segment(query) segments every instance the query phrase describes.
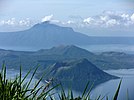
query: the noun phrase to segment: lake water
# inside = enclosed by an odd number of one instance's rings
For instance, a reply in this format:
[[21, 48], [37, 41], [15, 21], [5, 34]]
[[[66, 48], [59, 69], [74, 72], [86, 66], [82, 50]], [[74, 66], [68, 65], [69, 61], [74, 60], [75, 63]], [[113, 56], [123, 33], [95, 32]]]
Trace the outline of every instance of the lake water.
[[[9, 79], [13, 80], [14, 79], [18, 76], [19, 76], [19, 72], [21, 71], [13, 69], [8, 69], [6, 74], [6, 78]], [[30, 85], [31, 88], [33, 88], [38, 81], [39, 80], [34, 77]], [[29, 74], [25, 80], [25, 82], [29, 82], [29, 81], [31, 78], [32, 74]], [[23, 76], [24, 78], [27, 73], [26, 72], [22, 72], [22, 78], [23, 80]], [[42, 82], [41, 81], [40, 86], [45, 84]]]
[[[121, 69], [119, 70], [105, 70], [105, 72], [109, 73], [109, 74], [117, 76], [122, 78], [122, 82], [121, 87], [119, 94], [118, 100], [127, 100], [127, 92], [128, 90], [129, 100], [134, 100], [134, 94], [133, 96], [134, 90], [134, 69]], [[102, 97], [108, 95], [109, 98], [112, 98], [114, 95], [119, 83], [121, 79], [113, 79], [115, 80], [111, 80], [106, 82], [99, 85], [93, 90], [91, 94], [93, 95], [90, 97], [95, 98], [97, 97], [101, 94]]]
[[[134, 90], [134, 69], [122, 69], [118, 70], [106, 70], [104, 71], [112, 75], [117, 75], [115, 76], [121, 77], [123, 78], [120, 91], [119, 94], [118, 100], [128, 100], [126, 99], [127, 95], [127, 90], [129, 95], [129, 100], [134, 100], [134, 94], [133, 96]], [[116, 90], [120, 81], [120, 79], [113, 79], [115, 80], [111, 80], [106, 82], [99, 85], [94, 89], [92, 90], [91, 94], [91, 98], [95, 98], [99, 96], [101, 93], [101, 97], [108, 95], [109, 98], [112, 98], [113, 97]], [[20, 71], [11, 69], [7, 71], [7, 76], [8, 78], [12, 78], [12, 79], [18, 74], [19, 76], [19, 72]], [[33, 82], [32, 85], [32, 87], [37, 80], [35, 77], [32, 82]], [[75, 92], [75, 96], [80, 94], [81, 93]], [[30, 78], [30, 75], [26, 80], [27, 82]], [[23, 72], [23, 76], [27, 73]], [[41, 85], [43, 84], [45, 83], [41, 83]]]
[[94, 52], [101, 52], [114, 51], [121, 52], [130, 53], [131, 54], [132, 53], [133, 55], [134, 51], [134, 45], [118, 44], [107, 44], [103, 45], [92, 45], [78, 46], [89, 51]]

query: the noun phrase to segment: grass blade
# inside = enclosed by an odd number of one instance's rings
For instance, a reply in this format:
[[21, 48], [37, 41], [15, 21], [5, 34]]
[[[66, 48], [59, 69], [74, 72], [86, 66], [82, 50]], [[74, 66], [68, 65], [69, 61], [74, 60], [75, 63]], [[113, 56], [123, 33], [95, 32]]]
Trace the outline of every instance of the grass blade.
[[119, 94], [120, 86], [121, 88], [122, 78], [119, 84], [115, 94], [113, 98], [113, 100], [117, 100]]

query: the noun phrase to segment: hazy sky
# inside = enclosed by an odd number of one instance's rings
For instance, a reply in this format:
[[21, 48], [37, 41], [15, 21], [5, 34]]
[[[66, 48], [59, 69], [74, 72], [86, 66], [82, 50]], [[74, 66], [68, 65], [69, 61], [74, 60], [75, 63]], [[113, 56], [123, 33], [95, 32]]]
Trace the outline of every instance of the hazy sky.
[[[43, 21], [49, 20], [53, 22], [54, 23], [62, 24], [62, 25], [74, 27], [77, 31], [77, 29], [82, 32], [87, 32], [90, 36], [90, 31], [88, 32], [89, 29], [96, 29], [105, 30], [105, 31], [107, 35], [107, 30], [113, 28], [119, 31], [121, 27], [125, 27], [126, 29], [125, 31], [131, 30], [131, 35], [134, 31], [132, 27], [134, 26], [134, 0], [0, 0], [0, 24], [1, 26], [0, 31], [6, 30], [5, 29], [6, 24], [8, 27], [16, 25], [27, 26], [27, 27], [33, 24]], [[95, 35], [99, 34], [97, 32], [93, 34]], [[2, 27], [4, 24], [4, 30]], [[112, 34], [116, 35], [117, 34], [111, 33]], [[105, 34], [101, 34], [104, 35], [106, 35]]]
[[104, 11], [110, 11], [108, 10], [123, 12], [133, 13], [134, 9], [134, 2], [131, 0], [1, 0], [2, 5], [0, 15], [1, 13], [1, 17], [5, 16], [6, 17], [17, 17], [19, 18], [24, 17], [37, 18], [43, 17], [43, 16], [52, 14], [56, 17], [55, 18], [63, 19], [62, 20], [66, 19], [71, 16], [79, 16], [84, 17], [93, 16], [101, 13]]

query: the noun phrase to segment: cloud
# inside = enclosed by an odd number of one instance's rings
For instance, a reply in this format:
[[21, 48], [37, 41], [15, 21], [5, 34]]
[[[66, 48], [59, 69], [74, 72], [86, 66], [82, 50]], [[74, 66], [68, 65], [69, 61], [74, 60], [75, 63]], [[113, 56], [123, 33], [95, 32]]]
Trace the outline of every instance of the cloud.
[[83, 22], [87, 24], [92, 24], [94, 21], [95, 20], [91, 17], [89, 17], [83, 20]]
[[12, 18], [10, 19], [4, 20], [0, 20], [0, 26], [6, 26], [4, 25], [11, 26], [16, 26], [14, 27], [18, 26], [16, 27], [23, 26], [30, 26], [31, 24], [31, 20], [28, 18], [20, 20], [14, 19], [16, 18]]
[[130, 14], [123, 13], [119, 13], [110, 11], [106, 11], [101, 14], [96, 16], [91, 17], [93, 16], [91, 16], [87, 18], [83, 19], [83, 23], [85, 23], [85, 25], [89, 25], [92, 26], [90, 25], [94, 26], [105, 27], [109, 27], [124, 26], [130, 26], [134, 25], [134, 14], [130, 15]]
[[121, 14], [122, 19], [125, 20], [129, 20], [130, 16], [129, 14]]
[[86, 18], [78, 17], [74, 17], [72, 18], [71, 16], [71, 20], [64, 21], [58, 20], [53, 18], [53, 15], [45, 16], [44, 19], [43, 17], [41, 22], [48, 21], [50, 21], [52, 23], [65, 26], [76, 27], [104, 27], [102, 28], [118, 27], [122, 26], [125, 27], [134, 26], [134, 14], [131, 15], [131, 14], [124, 13], [111, 11], [104, 11], [104, 12], [98, 15], [94, 16], [90, 16]]
[[31, 22], [29, 18], [28, 18], [24, 20], [20, 20], [19, 23], [19, 25], [24, 26], [30, 26], [31, 24]]
[[131, 19], [134, 24], [134, 14], [132, 14]]
[[106, 24], [107, 27], [110, 27], [121, 24], [115, 19], [111, 19], [107, 21]]
[[50, 16], [44, 16], [46, 17], [42, 18], [41, 22], [51, 21], [53, 17], [53, 15], [48, 15]]
[[[50, 23], [51, 23], [64, 26], [73, 27], [77, 28], [81, 27], [85, 28], [84, 27], [88, 28], [89, 27], [98, 27], [102, 28], [101, 27], [105, 28], [118, 27], [133, 27], [134, 25], [134, 12], [133, 14], [123, 13], [111, 11], [104, 11], [104, 12], [98, 15], [94, 16], [89, 16], [86, 18], [78, 17], [77, 16], [75, 20], [75, 17], [74, 17], [68, 20], [63, 20], [65, 21], [55, 19], [53, 15], [53, 14], [43, 17], [45, 18], [39, 19], [42, 21], [40, 22], [50, 21]], [[29, 18], [22, 19], [18, 20], [16, 18], [13, 18], [5, 20], [0, 20], [0, 26], [5, 25], [12, 26], [16, 26], [14, 27], [19, 26], [17, 27], [22, 26], [26, 26], [24, 27], [32, 26], [37, 23], [41, 23], [38, 21], [38, 22], [34, 20], [34, 21]]]
[[67, 24], [74, 24], [75, 22], [71, 20], [67, 21]]
[[52, 23], [60, 23], [60, 21], [58, 20], [51, 20]]
[[6, 20], [2, 20], [1, 23], [1, 25], [13, 25], [17, 22], [15, 20], [17, 19], [14, 18], [13, 18]]

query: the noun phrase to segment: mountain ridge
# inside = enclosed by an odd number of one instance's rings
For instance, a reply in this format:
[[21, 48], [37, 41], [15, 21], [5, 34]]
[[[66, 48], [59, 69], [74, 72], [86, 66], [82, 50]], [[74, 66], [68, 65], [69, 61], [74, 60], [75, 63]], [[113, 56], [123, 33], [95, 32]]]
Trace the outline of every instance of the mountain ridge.
[[91, 84], [90, 85], [94, 83], [94, 86], [96, 86], [96, 85], [109, 80], [111, 79], [115, 79], [119, 77], [113, 76], [104, 72], [98, 68], [96, 66], [86, 59], [80, 59], [78, 60], [77, 60], [69, 62], [58, 62], [48, 68], [50, 69], [49, 74], [47, 78], [49, 79], [53, 79], [61, 83], [62, 83], [62, 84], [65, 88], [69, 88], [70, 83], [72, 87], [72, 88], [77, 91], [82, 91], [82, 90], [86, 84], [90, 81]]
[[[16, 32], [12, 32], [0, 33], [0, 46], [13, 46], [24, 47], [28, 47], [35, 48], [33, 47], [40, 49], [50, 47], [56, 46], [62, 44], [60, 45], [65, 45], [78, 44], [76, 45], [82, 44], [86, 44], [89, 39], [89, 37], [88, 36], [81, 33], [75, 32], [74, 32], [72, 28], [66, 27], [62, 27], [54, 24], [46, 23], [40, 23], [35, 25], [29, 29], [27, 30]], [[18, 42], [15, 42], [16, 41]]]
[[40, 63], [43, 68], [54, 63], [58, 61], [69, 61], [82, 59], [86, 58], [87, 59], [101, 69], [105, 70], [110, 69], [115, 69], [134, 68], [133, 66], [134, 64], [134, 55], [132, 54], [127, 54], [120, 52], [105, 52], [97, 54], [86, 50], [79, 47], [73, 45], [69, 46], [62, 46], [64, 45], [60, 46], [53, 47], [49, 49], [43, 49], [36, 51], [23, 51], [7, 50], [1, 49], [0, 52], [0, 62], [1, 66], [3, 61], [8, 61], [7, 63], [8, 67], [15, 66], [13, 67], [18, 67], [20, 64], [20, 62], [21, 60], [21, 64], [26, 68], [28, 68], [30, 66], [35, 66], [36, 64]]

